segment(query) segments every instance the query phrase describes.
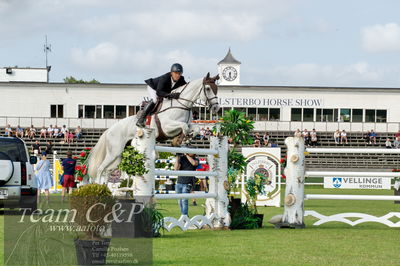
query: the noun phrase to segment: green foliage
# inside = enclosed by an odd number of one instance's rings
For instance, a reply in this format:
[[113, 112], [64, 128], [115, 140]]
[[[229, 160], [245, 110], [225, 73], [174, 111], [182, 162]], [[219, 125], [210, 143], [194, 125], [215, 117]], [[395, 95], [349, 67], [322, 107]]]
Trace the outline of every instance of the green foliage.
[[93, 79], [89, 81], [81, 80], [83, 79], [78, 80], [72, 76], [71, 76], [64, 78], [64, 83], [75, 84], [79, 83], [80, 84], [96, 84], [100, 83], [100, 82], [94, 79]]
[[[85, 231], [87, 238], [91, 239], [100, 238], [100, 227], [107, 225], [103, 218], [112, 211], [112, 207], [115, 202], [111, 192], [107, 186], [108, 185], [92, 184], [87, 184], [89, 185], [84, 185], [73, 191], [70, 199], [71, 207], [76, 210], [75, 222], [81, 226], [87, 226], [89, 230]], [[87, 216], [89, 208], [92, 208], [90, 212], [90, 220], [88, 220]]]
[[[173, 167], [173, 163], [160, 162], [156, 162], [155, 164], [155, 168], [159, 168], [166, 169], [164, 168], [171, 169]], [[174, 155], [174, 154], [167, 152], [160, 152], [158, 158], [161, 159], [172, 159]]]
[[145, 158], [143, 154], [138, 151], [132, 146], [126, 146], [121, 156], [121, 161], [119, 165], [118, 164], [118, 169], [125, 172], [130, 176], [141, 176], [146, 173], [148, 172], [148, 171], [145, 166]]
[[265, 194], [265, 190], [264, 185], [266, 180], [266, 176], [260, 173], [256, 173], [253, 177], [247, 179], [245, 185], [245, 189], [247, 193], [246, 197], [247, 197], [254, 209], [257, 214], [256, 204], [257, 196]]
[[246, 166], [247, 166], [246, 158], [239, 152], [233, 148], [229, 150], [228, 155], [228, 167], [235, 170], [239, 172], [243, 172], [244, 171]]
[[254, 209], [250, 208], [247, 203], [243, 204], [242, 202], [241, 204], [237, 210], [236, 210], [235, 214], [232, 219], [230, 226], [231, 229], [255, 229], [259, 227], [258, 224], [259, 218], [255, 216], [256, 213]]
[[[153, 237], [158, 237], [162, 236], [161, 231], [164, 232], [164, 217], [162, 213], [156, 208], [155, 204], [151, 204], [151, 205], [144, 208], [143, 212], [143, 216], [142, 216], [145, 227], [145, 231], [149, 232], [151, 230], [153, 235]], [[150, 227], [151, 224], [151, 228]]]
[[254, 122], [246, 118], [244, 112], [240, 112], [236, 110], [229, 110], [224, 112], [224, 116], [220, 119], [223, 121], [219, 123], [220, 127], [220, 132], [224, 135], [229, 137], [233, 143], [235, 147], [240, 144], [243, 145], [248, 145], [253, 143], [253, 139], [249, 133], [254, 129]]

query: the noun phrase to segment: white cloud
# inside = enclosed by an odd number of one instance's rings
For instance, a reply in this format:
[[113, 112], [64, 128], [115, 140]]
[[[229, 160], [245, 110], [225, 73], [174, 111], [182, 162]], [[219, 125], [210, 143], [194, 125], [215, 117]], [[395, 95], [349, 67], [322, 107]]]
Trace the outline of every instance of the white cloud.
[[171, 64], [177, 62], [181, 63], [184, 67], [185, 71], [185, 76], [190, 79], [195, 79], [209, 72], [216, 74], [216, 69], [217, 60], [214, 58], [208, 58], [194, 55], [185, 50], [171, 50], [165, 53], [153, 51], [149, 49], [143, 50], [136, 50], [132, 48], [128, 48], [107, 42], [108, 43], [101, 43], [93, 47], [86, 50], [76, 48], [71, 50], [71, 61], [78, 69], [84, 72], [88, 72], [102, 82], [102, 78], [105, 74], [110, 77], [121, 78], [125, 83], [127, 80], [127, 75], [136, 76], [143, 78], [148, 76], [159, 75], [168, 71]]
[[383, 25], [381, 24], [376, 25], [367, 27], [364, 27], [361, 31], [362, 45], [365, 50], [369, 52], [389, 52], [400, 51], [400, 25], [396, 23], [388, 23]]
[[373, 66], [365, 62], [356, 62], [356, 63], [345, 65], [335, 65], [311, 63], [306, 63], [284, 66], [280, 66], [263, 71], [251, 70], [253, 74], [249, 73], [243, 68], [244, 71], [242, 79], [245, 80], [247, 75], [252, 75], [252, 80], [258, 84], [269, 85], [282, 85], [327, 86], [365, 86], [369, 87], [374, 86], [380, 87], [389, 86], [399, 86], [400, 82], [400, 66]]

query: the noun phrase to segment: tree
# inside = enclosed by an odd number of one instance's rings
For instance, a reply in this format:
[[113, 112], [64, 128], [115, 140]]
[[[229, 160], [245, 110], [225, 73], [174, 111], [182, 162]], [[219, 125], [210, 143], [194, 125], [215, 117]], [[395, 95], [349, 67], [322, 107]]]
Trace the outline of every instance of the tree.
[[94, 79], [93, 79], [89, 81], [81, 80], [83, 79], [78, 80], [72, 76], [70, 76], [63, 79], [65, 83], [70, 83], [68, 84], [76, 83], [80, 83], [95, 84], [100, 83], [100, 82]]

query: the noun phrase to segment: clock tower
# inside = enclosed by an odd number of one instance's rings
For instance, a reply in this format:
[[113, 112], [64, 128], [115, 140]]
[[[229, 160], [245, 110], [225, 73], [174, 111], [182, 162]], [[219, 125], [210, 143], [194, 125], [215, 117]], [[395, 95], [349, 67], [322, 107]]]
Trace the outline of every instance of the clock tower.
[[221, 60], [218, 64], [218, 71], [220, 78], [219, 86], [220, 85], [240, 85], [240, 68], [241, 62], [235, 59], [232, 54], [230, 49], [229, 49], [227, 54], [224, 59]]

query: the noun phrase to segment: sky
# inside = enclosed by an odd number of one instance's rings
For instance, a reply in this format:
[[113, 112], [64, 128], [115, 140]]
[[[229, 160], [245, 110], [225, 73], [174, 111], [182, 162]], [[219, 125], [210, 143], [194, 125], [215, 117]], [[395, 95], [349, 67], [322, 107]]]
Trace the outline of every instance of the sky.
[[171, 64], [177, 62], [183, 64], [185, 77], [189, 80], [203, 77], [208, 72], [217, 74], [217, 64], [231, 48], [234, 57], [241, 62], [241, 85], [266, 85], [323, 86], [400, 87], [400, 1], [392, 0], [373, 1], [369, 0], [338, 0], [332, 1], [310, 0], [217, 0], [194, 1], [184, 0], [152, 1], [119, 0], [0, 0], [0, 66], [45, 67], [44, 41], [46, 34], [52, 50], [49, 54], [50, 82], [61, 82], [67, 76], [88, 80], [94, 78], [104, 83], [142, 83], [147, 78], [157, 76], [169, 71]]

